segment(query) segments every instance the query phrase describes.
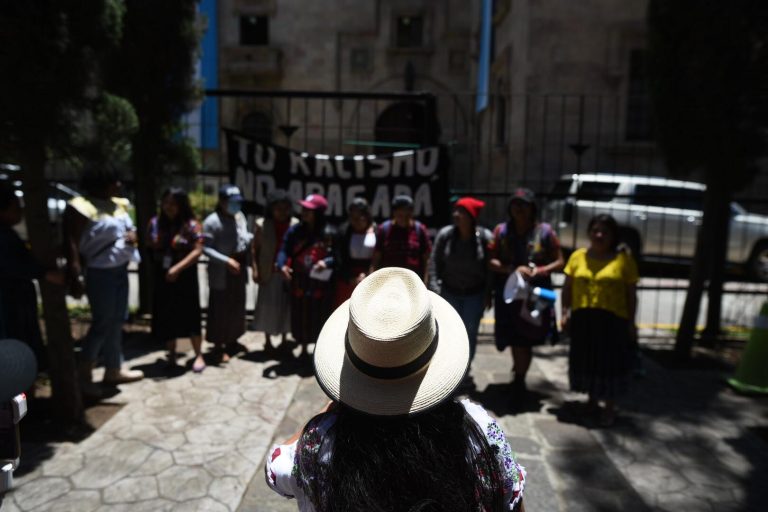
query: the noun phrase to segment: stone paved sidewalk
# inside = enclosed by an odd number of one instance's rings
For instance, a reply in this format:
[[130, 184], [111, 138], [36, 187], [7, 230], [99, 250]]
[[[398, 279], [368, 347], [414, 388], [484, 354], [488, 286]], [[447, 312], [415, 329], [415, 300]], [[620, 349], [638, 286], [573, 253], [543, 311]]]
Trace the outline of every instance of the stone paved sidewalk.
[[[491, 344], [480, 344], [472, 370], [477, 388], [468, 395], [485, 406], [500, 422], [529, 477], [525, 505], [529, 511], [763, 511], [768, 500], [768, 399], [739, 397], [723, 385], [724, 372], [710, 369], [669, 370], [646, 358], [647, 377], [636, 380], [631, 394], [623, 401], [621, 417], [612, 429], [600, 429], [583, 415], [583, 397], [567, 391], [567, 346], [539, 347], [529, 377], [529, 400], [512, 409], [507, 398], [511, 363], [508, 351], [500, 355]], [[1, 511], [190, 510], [295, 511], [295, 503], [270, 492], [263, 480], [262, 464], [270, 443], [287, 438], [324, 404], [326, 399], [307, 370], [294, 363], [280, 363], [263, 356], [263, 338], [251, 332], [243, 339], [251, 352], [222, 368], [209, 367], [201, 376], [189, 372], [173, 378], [156, 378], [125, 386], [112, 401], [125, 405], [115, 416], [83, 442], [56, 444], [47, 460], [17, 480], [17, 488], [6, 496]], [[132, 360], [130, 365], [151, 366], [163, 353], [152, 352]]]
[[[78, 444], [62, 443], [54, 446], [52, 456], [33, 471], [17, 479], [15, 489], [5, 497], [2, 512], [27, 511], [152, 511], [175, 510], [228, 511], [236, 509], [248, 482], [261, 468], [267, 447], [300, 381], [298, 376], [290, 375], [279, 378], [263, 378], [273, 363], [234, 358], [227, 366], [207, 368], [202, 374], [185, 373], [175, 378], [156, 378], [121, 386], [121, 392], [111, 400], [126, 405], [93, 435]], [[129, 366], [151, 366], [164, 353], [152, 352], [129, 362]], [[250, 334], [243, 339], [250, 349], [262, 348], [257, 336]]]

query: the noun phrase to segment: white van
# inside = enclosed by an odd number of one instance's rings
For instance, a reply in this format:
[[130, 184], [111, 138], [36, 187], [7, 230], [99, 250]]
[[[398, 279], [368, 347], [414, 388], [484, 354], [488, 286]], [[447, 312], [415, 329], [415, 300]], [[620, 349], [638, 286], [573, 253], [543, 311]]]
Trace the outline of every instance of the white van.
[[[655, 261], [685, 262], [691, 260], [695, 250], [698, 229], [701, 224], [705, 185], [699, 183], [654, 177], [596, 173], [565, 175], [554, 186], [552, 199], [547, 205], [542, 216], [543, 220], [552, 224], [557, 231], [565, 250], [588, 246], [586, 228], [590, 218], [599, 213], [611, 214], [621, 226], [621, 238], [640, 259]], [[768, 282], [768, 217], [747, 212], [734, 201], [731, 205], [731, 220], [727, 259], [729, 263], [744, 266], [751, 277]]]

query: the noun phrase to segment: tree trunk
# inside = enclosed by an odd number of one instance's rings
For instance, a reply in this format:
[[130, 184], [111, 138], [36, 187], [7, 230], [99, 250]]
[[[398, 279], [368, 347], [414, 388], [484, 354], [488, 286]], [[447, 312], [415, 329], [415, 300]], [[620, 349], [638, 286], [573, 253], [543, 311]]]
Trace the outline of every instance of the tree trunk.
[[147, 140], [148, 135], [139, 132], [134, 141], [132, 164], [134, 176], [136, 217], [139, 240], [139, 246], [142, 252], [142, 261], [139, 266], [139, 312], [146, 314], [151, 312], [152, 306], [152, 268], [148, 256], [143, 249], [146, 245], [146, 231], [149, 221], [156, 212], [156, 202], [155, 198], [156, 190], [155, 169], [156, 163], [153, 157], [151, 148], [153, 144]]
[[[76, 366], [73, 341], [66, 303], [66, 291], [64, 287], [47, 283], [43, 280], [40, 285], [52, 390], [52, 400], [54, 412], [59, 419], [68, 422], [78, 422], [83, 420], [83, 404], [76, 372]], [[21, 155], [23, 187], [26, 210], [25, 215], [29, 239], [34, 256], [41, 262], [52, 268], [56, 266], [56, 258], [61, 255], [60, 247], [55, 247], [54, 240], [61, 239], [53, 233], [49, 218], [47, 202], [47, 182], [45, 178], [45, 148], [39, 144], [32, 143], [23, 146]]]
[[715, 207], [717, 212], [714, 217], [711, 231], [712, 243], [709, 247], [711, 252], [708, 293], [708, 302], [706, 326], [702, 338], [710, 342], [715, 342], [721, 333], [722, 294], [725, 276], [731, 215], [730, 211], [731, 191], [726, 182], [715, 188], [719, 191], [715, 196], [716, 203]]
[[704, 198], [704, 207], [702, 223], [697, 236], [696, 251], [692, 262], [689, 279], [689, 285], [675, 342], [675, 352], [679, 360], [689, 359], [693, 344], [701, 300], [704, 288], [704, 284], [710, 270], [712, 258], [710, 249], [714, 240], [712, 230], [717, 217], [718, 191], [716, 186], [707, 186]]

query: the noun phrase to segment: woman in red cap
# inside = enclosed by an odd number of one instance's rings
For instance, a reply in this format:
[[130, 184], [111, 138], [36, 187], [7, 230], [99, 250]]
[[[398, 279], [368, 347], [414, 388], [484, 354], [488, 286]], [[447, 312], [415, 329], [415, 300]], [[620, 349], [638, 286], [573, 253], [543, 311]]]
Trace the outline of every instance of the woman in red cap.
[[331, 271], [328, 267], [332, 260], [330, 237], [326, 230], [325, 212], [328, 206], [326, 198], [318, 194], [311, 194], [299, 202], [302, 209], [299, 223], [290, 227], [286, 233], [276, 263], [283, 276], [290, 284], [291, 306], [291, 330], [293, 338], [303, 347], [299, 358], [309, 358], [308, 344], [316, 341], [322, 326], [328, 316], [331, 296]]
[[477, 224], [477, 218], [485, 202], [471, 197], [462, 197], [454, 205], [452, 216], [453, 224], [442, 228], [436, 236], [432, 258], [433, 258], [434, 283], [439, 286], [440, 295], [456, 309], [462, 319], [467, 330], [470, 346], [470, 362], [474, 356], [479, 326], [485, 305], [489, 303], [491, 288], [490, 274], [488, 268], [489, 255], [486, 248], [492, 236], [489, 230]]

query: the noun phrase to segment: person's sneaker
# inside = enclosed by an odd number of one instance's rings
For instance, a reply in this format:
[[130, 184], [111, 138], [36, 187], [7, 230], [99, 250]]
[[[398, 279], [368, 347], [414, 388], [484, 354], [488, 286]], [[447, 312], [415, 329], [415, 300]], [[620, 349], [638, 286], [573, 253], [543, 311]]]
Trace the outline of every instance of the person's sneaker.
[[141, 380], [144, 378], [144, 373], [140, 370], [109, 369], [106, 369], [104, 376], [103, 383], [109, 385], [114, 385], [133, 382]]

